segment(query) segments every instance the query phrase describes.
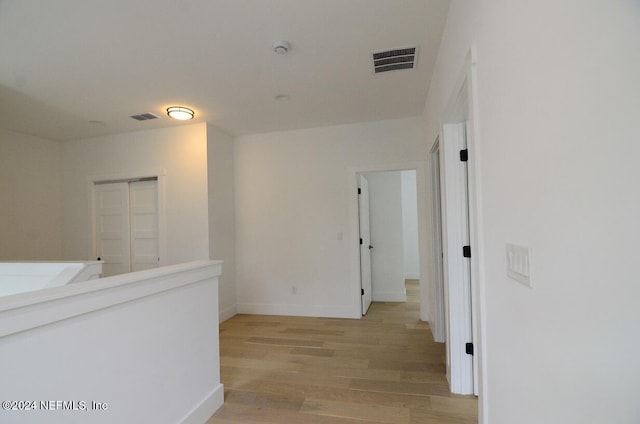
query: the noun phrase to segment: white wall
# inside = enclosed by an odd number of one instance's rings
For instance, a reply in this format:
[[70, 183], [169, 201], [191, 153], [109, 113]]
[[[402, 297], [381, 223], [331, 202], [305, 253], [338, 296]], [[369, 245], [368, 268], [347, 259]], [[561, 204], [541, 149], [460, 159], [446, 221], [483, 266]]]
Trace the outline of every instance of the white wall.
[[[217, 278], [220, 273], [220, 264], [212, 261], [199, 261], [126, 274], [4, 297], [0, 309], [0, 351], [2, 355], [0, 373], [9, 384], [0, 385], [1, 399], [37, 402], [32, 410], [2, 410], [2, 423], [28, 424], [37, 423], [123, 423], [127, 422], [204, 423], [222, 404], [224, 391], [220, 379], [217, 301]], [[75, 401], [75, 407], [82, 410], [64, 410], [56, 401]], [[107, 410], [91, 410], [91, 401], [107, 404]], [[43, 410], [39, 401], [54, 405], [55, 410]], [[84, 402], [85, 411], [79, 402]]]
[[[569, 0], [528, 2], [503, 0], [453, 1], [451, 7], [426, 107], [425, 120], [427, 139], [435, 140], [445, 107], [471, 44], [477, 45], [478, 138], [471, 158], [478, 166], [482, 241], [484, 297], [481, 301], [485, 331], [483, 355], [486, 364], [482, 397], [484, 423], [637, 423], [640, 419], [640, 373], [637, 368], [640, 271], [633, 258], [639, 233], [640, 199], [637, 159], [640, 155], [638, 116], [640, 109], [640, 2], [627, 0], [605, 2]], [[506, 277], [505, 243], [531, 246], [533, 253], [533, 286], [532, 290]]]
[[210, 258], [224, 261], [224, 270], [219, 282], [219, 306], [220, 320], [224, 321], [237, 313], [237, 306], [235, 276], [235, 212], [234, 205], [235, 201], [234, 178], [234, 150], [232, 137], [214, 126], [207, 124], [207, 131], [208, 193]]
[[54, 260], [62, 258], [62, 212], [61, 189], [62, 151], [60, 143], [53, 141], [0, 129], [0, 260]]
[[243, 136], [238, 137], [235, 142], [236, 209], [238, 307], [240, 312], [319, 316], [336, 316], [357, 318], [360, 314], [359, 295], [353, 283], [360, 278], [352, 259], [357, 253], [357, 228], [352, 228], [351, 217], [352, 207], [357, 211], [357, 199], [354, 168], [372, 170], [381, 165], [410, 162], [425, 155], [421, 118], [405, 119]]
[[416, 171], [401, 171], [401, 186], [403, 241], [404, 261], [404, 279], [420, 279], [418, 229], [417, 198]]
[[374, 247], [371, 251], [372, 285], [372, 301], [406, 301], [406, 293], [404, 281], [404, 258], [402, 196], [402, 183], [400, 170], [399, 171], [383, 172], [364, 173], [369, 185], [371, 243]]
[[90, 190], [89, 177], [99, 175], [127, 174], [131, 172], [150, 170], [166, 170], [165, 186], [166, 216], [166, 257], [161, 257], [161, 264], [172, 264], [209, 257], [208, 203], [207, 180], [207, 141], [206, 124], [191, 125], [64, 142], [64, 193], [64, 246], [65, 258], [77, 260], [91, 257], [90, 230]]

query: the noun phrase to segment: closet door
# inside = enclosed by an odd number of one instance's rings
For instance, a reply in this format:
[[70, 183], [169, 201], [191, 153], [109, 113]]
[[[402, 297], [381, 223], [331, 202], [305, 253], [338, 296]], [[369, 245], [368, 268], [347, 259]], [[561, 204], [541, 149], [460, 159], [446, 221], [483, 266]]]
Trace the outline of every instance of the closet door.
[[129, 182], [118, 182], [117, 183], [95, 184], [94, 189], [95, 237], [97, 258], [104, 261], [102, 275], [103, 277], [130, 272], [131, 266], [130, 236], [129, 195]]
[[158, 267], [159, 263], [158, 218], [157, 180], [149, 180], [145, 181], [130, 182], [129, 186], [131, 257], [131, 271], [136, 271]]

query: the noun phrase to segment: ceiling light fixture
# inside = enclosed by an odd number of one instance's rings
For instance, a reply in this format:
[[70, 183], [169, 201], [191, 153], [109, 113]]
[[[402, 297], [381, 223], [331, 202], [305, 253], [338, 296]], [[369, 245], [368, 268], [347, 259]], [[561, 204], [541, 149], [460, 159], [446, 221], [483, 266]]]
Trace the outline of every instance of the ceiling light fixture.
[[167, 107], [167, 112], [168, 116], [174, 119], [181, 120], [189, 120], [194, 118], [194, 111], [188, 108], [179, 106], [173, 106], [168, 108]]

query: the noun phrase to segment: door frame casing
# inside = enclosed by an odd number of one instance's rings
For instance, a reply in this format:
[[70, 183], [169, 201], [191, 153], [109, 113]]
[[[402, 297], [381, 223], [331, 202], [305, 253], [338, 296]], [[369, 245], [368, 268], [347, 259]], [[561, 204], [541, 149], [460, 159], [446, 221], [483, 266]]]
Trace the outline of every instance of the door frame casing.
[[473, 356], [467, 353], [465, 347], [466, 343], [475, 341], [473, 331], [471, 280], [469, 258], [463, 257], [463, 246], [471, 244], [469, 239], [468, 198], [468, 181], [467, 164], [460, 160], [459, 152], [466, 147], [465, 121], [458, 123], [447, 123], [443, 125], [443, 141], [440, 152], [442, 190], [441, 194], [442, 224], [444, 293], [446, 309], [446, 329], [447, 375], [453, 393], [468, 395], [474, 393], [474, 365]]
[[361, 300], [359, 226], [358, 202], [357, 187], [360, 174], [371, 172], [380, 172], [416, 170], [417, 207], [418, 211], [418, 237], [419, 263], [421, 276], [420, 281], [420, 317], [422, 321], [428, 321], [427, 279], [425, 273], [428, 268], [427, 261], [427, 207], [426, 161], [413, 161], [409, 162], [353, 167], [347, 167], [347, 188], [349, 208], [349, 219], [350, 227], [348, 244], [351, 258], [351, 276], [350, 291], [353, 295], [350, 300], [352, 313], [349, 318], [362, 318], [361, 309]]
[[434, 320], [432, 329], [435, 342], [446, 343], [446, 329], [447, 309], [445, 304], [444, 285], [444, 256], [442, 210], [442, 192], [441, 169], [440, 162], [442, 154], [439, 137], [438, 135], [429, 153], [429, 159], [431, 167], [430, 173], [431, 189], [431, 208], [432, 212], [431, 216], [432, 220], [431, 226], [433, 238], [432, 243], [433, 269], [431, 270], [432, 280], [434, 286], [431, 292], [434, 298], [431, 303], [434, 309], [432, 315]]
[[95, 211], [95, 197], [94, 186], [98, 183], [124, 181], [148, 178], [157, 178], [158, 224], [158, 243], [159, 261], [158, 266], [163, 266], [168, 264], [167, 258], [166, 229], [166, 202], [165, 198], [166, 176], [166, 169], [158, 169], [134, 170], [110, 174], [91, 175], [87, 177], [88, 218], [89, 228], [88, 259], [93, 260], [97, 257], [97, 250], [96, 230], [94, 217]]
[[480, 189], [481, 183], [481, 164], [478, 114], [479, 107], [478, 103], [477, 50], [475, 46], [471, 46], [459, 73], [456, 83], [451, 92], [440, 127], [440, 141], [445, 142], [443, 137], [445, 125], [466, 120], [466, 139], [468, 154], [468, 192], [469, 214], [469, 236], [472, 253], [470, 261], [471, 288], [472, 300], [472, 328], [474, 343], [474, 370], [476, 374], [474, 381], [474, 390], [479, 397], [479, 424], [488, 423], [488, 369], [486, 337], [486, 301], [484, 272], [483, 233], [481, 224], [482, 220], [482, 201]]

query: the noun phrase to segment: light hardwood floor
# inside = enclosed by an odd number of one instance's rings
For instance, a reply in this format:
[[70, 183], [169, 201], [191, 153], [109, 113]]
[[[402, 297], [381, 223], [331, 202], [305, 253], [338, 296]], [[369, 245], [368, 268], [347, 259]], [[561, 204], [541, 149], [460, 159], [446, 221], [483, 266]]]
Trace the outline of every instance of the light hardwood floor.
[[373, 303], [366, 317], [360, 320], [244, 315], [238, 315], [220, 325], [221, 376], [225, 389], [225, 404], [205, 423], [350, 424], [384, 423], [403, 424], [477, 424], [477, 401], [475, 397], [455, 396], [450, 394], [445, 375], [445, 346], [434, 342], [427, 324], [419, 321], [419, 310], [417, 280], [407, 280], [408, 303]]

